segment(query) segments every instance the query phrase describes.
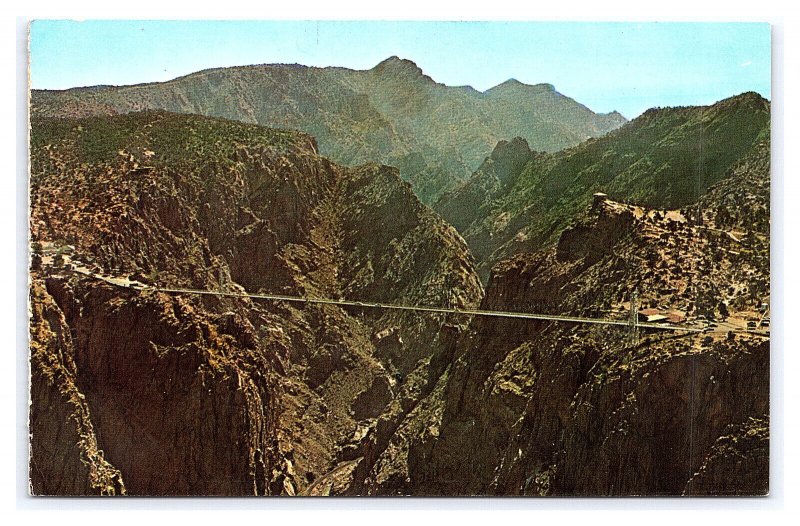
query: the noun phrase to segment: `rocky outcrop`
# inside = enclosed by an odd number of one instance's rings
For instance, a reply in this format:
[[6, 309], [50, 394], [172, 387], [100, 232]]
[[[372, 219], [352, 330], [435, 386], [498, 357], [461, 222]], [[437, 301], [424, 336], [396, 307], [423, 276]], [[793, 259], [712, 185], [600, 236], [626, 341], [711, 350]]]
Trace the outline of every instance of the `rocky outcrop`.
[[[490, 156], [486, 158], [472, 177], [457, 189], [444, 194], [435, 205], [436, 210], [444, 217], [460, 232], [466, 232], [470, 225], [488, 211], [484, 208], [490, 205], [493, 199], [513, 182], [524, 167], [535, 155], [530, 149], [527, 142], [523, 138], [517, 137], [509, 141], [499, 141]], [[472, 250], [480, 255], [480, 246], [473, 242]]]
[[556, 248], [556, 258], [562, 261], [583, 259], [587, 265], [595, 263], [611, 252], [618, 240], [629, 234], [634, 226], [634, 210], [628, 207], [620, 206], [607, 200], [599, 200], [593, 203], [591, 213], [595, 215], [597, 220], [590, 224], [580, 223], [564, 230], [560, 236]]

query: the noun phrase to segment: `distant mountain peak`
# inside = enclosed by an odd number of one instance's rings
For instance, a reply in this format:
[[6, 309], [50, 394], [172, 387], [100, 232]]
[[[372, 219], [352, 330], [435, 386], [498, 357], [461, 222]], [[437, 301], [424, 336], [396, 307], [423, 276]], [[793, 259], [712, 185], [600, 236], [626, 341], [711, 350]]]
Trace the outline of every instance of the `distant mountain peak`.
[[547, 83], [542, 83], [533, 85], [524, 83], [515, 78], [511, 78], [485, 91], [484, 94], [489, 95], [493, 95], [509, 93], [519, 93], [520, 91], [535, 92], [556, 92], [554, 85]]
[[408, 64], [412, 65], [416, 68], [416, 63], [408, 59], [401, 58], [396, 55], [392, 55], [379, 63], [376, 67], [383, 65], [394, 64]]
[[752, 91], [747, 91], [734, 96], [722, 100], [747, 100], [763, 102], [768, 101], [762, 95], [756, 92]]
[[597, 115], [605, 120], [606, 122], [611, 123], [617, 127], [622, 125], [628, 122], [628, 119], [622, 114], [618, 111], [614, 110], [606, 113], [598, 113]]
[[391, 72], [405, 74], [410, 74], [414, 76], [424, 76], [422, 69], [414, 62], [410, 60], [401, 58], [395, 55], [394, 55], [378, 63], [372, 70], [378, 72]]
[[526, 85], [515, 78], [509, 78], [509, 79], [498, 85], [497, 87], [504, 87], [521, 86]]
[[722, 100], [712, 106], [714, 106], [725, 108], [735, 106], [741, 106], [745, 105], [750, 106], [758, 106], [763, 107], [767, 112], [770, 104], [770, 102], [757, 92], [749, 91]]

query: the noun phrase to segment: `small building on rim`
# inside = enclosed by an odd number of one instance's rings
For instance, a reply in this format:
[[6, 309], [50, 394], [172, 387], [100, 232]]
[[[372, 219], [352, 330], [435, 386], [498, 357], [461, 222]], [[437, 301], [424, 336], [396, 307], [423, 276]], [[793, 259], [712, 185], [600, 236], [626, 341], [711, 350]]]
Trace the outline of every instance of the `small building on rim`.
[[685, 322], [685, 313], [678, 311], [663, 311], [653, 308], [649, 308], [647, 309], [642, 309], [638, 311], [638, 318], [640, 322], [651, 322], [649, 323], [666, 322], [675, 324]]
[[643, 309], [638, 311], [638, 317], [639, 321], [644, 322], [661, 322], [667, 320], [667, 316], [659, 312], [657, 309], [650, 308], [648, 309]]

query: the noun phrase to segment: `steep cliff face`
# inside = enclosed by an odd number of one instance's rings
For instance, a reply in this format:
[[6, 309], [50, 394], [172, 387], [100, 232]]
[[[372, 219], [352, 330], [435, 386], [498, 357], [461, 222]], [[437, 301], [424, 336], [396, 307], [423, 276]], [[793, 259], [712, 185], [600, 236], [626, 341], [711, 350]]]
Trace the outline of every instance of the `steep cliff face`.
[[[445, 385], [422, 404], [428, 406], [429, 430], [415, 434], [408, 449], [409, 463], [416, 468], [407, 486], [422, 494], [606, 495], [762, 492], [767, 488], [765, 442], [754, 439], [745, 461], [724, 448], [738, 434], [730, 428], [767, 414], [769, 403], [769, 340], [763, 333], [730, 332], [724, 327], [701, 333], [644, 332], [632, 341], [624, 328], [476, 317], [460, 337]], [[679, 211], [658, 211], [602, 200], [561, 235], [558, 245], [533, 255], [520, 254], [495, 266], [481, 308], [624, 318], [633, 288], [638, 287], [640, 305], [684, 315], [690, 320], [703, 316], [743, 328], [745, 318], [769, 289], [760, 260], [761, 244], [739, 247], [737, 256], [729, 255], [737, 242], [720, 243], [713, 224], [690, 225]], [[720, 486], [705, 482], [746, 469], [755, 475]], [[732, 267], [730, 257], [742, 257]], [[750, 286], [759, 290], [752, 298]]]
[[[568, 495], [631, 494], [676, 495], [682, 493], [689, 482], [715, 452], [713, 443], [725, 434], [728, 426], [768, 412], [769, 342], [745, 339], [733, 341], [694, 342], [697, 350], [685, 346], [667, 356], [635, 357], [628, 369], [612, 366], [600, 385], [582, 386], [574, 400], [574, 413], [564, 432], [566, 439], [555, 461], [556, 469], [552, 493]], [[764, 492], [768, 486], [767, 463], [756, 466], [751, 475], [760, 486], [746, 480], [731, 481], [730, 486], [741, 492]], [[728, 493], [728, 488], [697, 484], [692, 494]], [[593, 470], [586, 470], [587, 462], [594, 466]], [[752, 464], [765, 461], [764, 456]]]
[[[425, 337], [437, 331], [442, 321], [432, 317], [371, 315], [362, 309], [323, 305], [258, 302], [246, 298], [182, 295], [124, 289], [68, 270], [62, 260], [91, 272], [155, 286], [399, 302], [444, 301], [452, 289], [468, 305], [476, 304], [482, 293], [466, 246], [456, 232], [419, 203], [394, 169], [375, 165], [346, 170], [317, 155], [315, 141], [307, 135], [205, 118], [153, 112], [82, 120], [34, 120], [32, 135], [31, 218], [34, 258], [35, 307], [47, 306], [59, 322], [32, 324], [33, 367], [43, 379], [34, 381], [32, 476], [36, 493], [216, 494], [296, 494], [334, 467], [358, 430], [378, 418], [399, 393], [395, 375], [427, 370], [427, 362], [440, 352], [440, 344]], [[60, 466], [63, 457], [73, 464], [66, 482], [50, 473], [34, 474], [36, 466]], [[53, 384], [61, 390], [65, 408], [40, 404], [55, 396]], [[74, 405], [80, 410], [81, 421], [63, 420]], [[43, 430], [55, 426], [76, 428], [77, 435]], [[62, 453], [75, 448], [75, 436], [88, 437], [71, 457]], [[391, 333], [398, 348], [393, 350], [382, 335]]]
[[125, 495], [126, 489], [120, 471], [105, 460], [103, 451], [99, 447], [88, 404], [76, 383], [75, 351], [67, 324], [57, 306], [44, 290], [40, 281], [34, 281], [31, 288], [31, 378], [30, 397], [31, 407], [29, 431], [34, 438], [31, 442], [30, 489], [36, 495]]
[[769, 416], [761, 418], [750, 417], [740, 424], [732, 424], [725, 429], [725, 434], [716, 440], [710, 452], [706, 455], [703, 465], [687, 484], [684, 495], [763, 495], [769, 492]]
[[269, 363], [254, 347], [252, 335], [244, 331], [237, 337], [218, 333], [218, 327], [182, 298], [158, 297], [138, 297], [93, 284], [72, 284], [53, 276], [45, 281], [49, 293], [61, 310], [73, 336], [77, 384], [88, 405], [100, 447], [125, 477], [128, 494], [183, 495], [198, 493], [213, 495], [264, 494], [269, 483], [267, 467], [276, 460], [274, 442], [276, 407]]
[[547, 85], [531, 86], [516, 82], [511, 90], [505, 84], [484, 93], [468, 88], [447, 86], [435, 82], [411, 61], [392, 56], [369, 70], [357, 71], [341, 68], [323, 68], [276, 64], [206, 70], [163, 83], [115, 87], [103, 86], [57, 91], [32, 91], [32, 115], [47, 117], [86, 117], [155, 109], [233, 119], [242, 122], [302, 130], [318, 138], [322, 154], [348, 166], [374, 161], [398, 167], [403, 178], [411, 182], [419, 199], [428, 204], [471, 174], [500, 139], [523, 135], [538, 150], [554, 151], [602, 135], [626, 122], [620, 114], [597, 114]]

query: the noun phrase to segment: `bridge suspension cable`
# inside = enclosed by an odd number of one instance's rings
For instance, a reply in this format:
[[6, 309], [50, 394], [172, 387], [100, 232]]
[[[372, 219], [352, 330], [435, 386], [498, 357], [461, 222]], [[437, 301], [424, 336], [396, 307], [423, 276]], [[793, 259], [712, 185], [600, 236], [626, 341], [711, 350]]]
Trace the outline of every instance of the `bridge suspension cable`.
[[[370, 302], [342, 299], [240, 292], [217, 291], [198, 289], [153, 286], [125, 279], [112, 278], [92, 272], [88, 269], [73, 266], [69, 269], [76, 273], [93, 278], [118, 287], [136, 290], [146, 290], [171, 294], [201, 295], [274, 301], [311, 304], [325, 304], [354, 307], [464, 315], [512, 318], [563, 322], [618, 326], [630, 328], [630, 320], [597, 318], [509, 311], [498, 311], [475, 309], [450, 308], [433, 306]], [[636, 327], [663, 330], [689, 332], [702, 332], [701, 328], [690, 327], [668, 324], [639, 322]]]

